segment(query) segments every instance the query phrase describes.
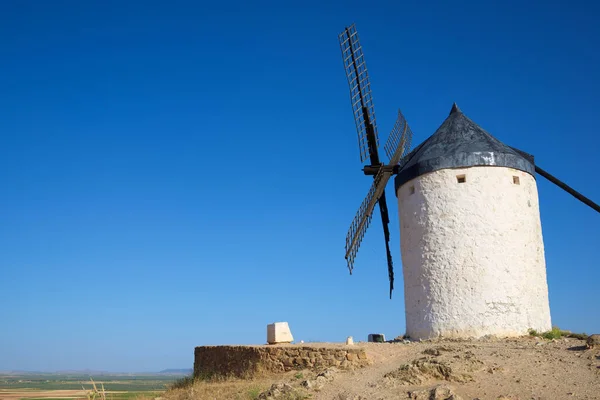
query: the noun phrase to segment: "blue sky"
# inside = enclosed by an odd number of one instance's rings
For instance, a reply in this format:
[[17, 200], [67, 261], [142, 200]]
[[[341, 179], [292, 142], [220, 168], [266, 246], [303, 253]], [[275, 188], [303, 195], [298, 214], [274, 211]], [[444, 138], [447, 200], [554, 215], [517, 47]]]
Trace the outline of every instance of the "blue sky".
[[[349, 334], [362, 341], [371, 332], [384, 332], [390, 338], [405, 332], [397, 210], [390, 184], [392, 248], [398, 278], [393, 300], [389, 300], [383, 236], [377, 215], [360, 249], [353, 277], [348, 274], [343, 256], [346, 231], [371, 182], [361, 174], [348, 90], [336, 35], [349, 23], [357, 23], [370, 73], [380, 133], [384, 141], [400, 107], [411, 125], [416, 145], [433, 133], [456, 101], [466, 115], [504, 142], [534, 154], [539, 165], [598, 202], [598, 113], [600, 106], [600, 8], [594, 2], [428, 2], [316, 2], [141, 2], [131, 1], [29, 1], [0, 3], [0, 183], [0, 369], [54, 370], [87, 368], [120, 371], [148, 371], [192, 366], [194, 345], [264, 343], [267, 323], [288, 320], [297, 340], [343, 341]], [[567, 330], [600, 332], [598, 306], [600, 215], [540, 177], [538, 181], [553, 323]]]

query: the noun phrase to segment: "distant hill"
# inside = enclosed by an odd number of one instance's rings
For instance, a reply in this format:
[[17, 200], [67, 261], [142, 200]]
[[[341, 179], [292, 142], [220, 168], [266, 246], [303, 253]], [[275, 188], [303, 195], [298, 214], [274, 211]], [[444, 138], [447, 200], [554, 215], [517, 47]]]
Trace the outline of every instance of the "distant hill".
[[189, 368], [185, 369], [166, 369], [159, 372], [159, 374], [170, 375], [190, 375], [193, 371], [193, 369]]
[[50, 376], [55, 375], [71, 375], [94, 376], [152, 376], [161, 375], [174, 376], [191, 375], [194, 370], [190, 368], [185, 369], [166, 369], [159, 372], [115, 372], [92, 370], [88, 369], [80, 370], [63, 370], [50, 372], [46, 371], [30, 371], [16, 370], [0, 371], [0, 376], [17, 376], [38, 375], [42, 376], [46, 375]]
[[5, 371], [0, 371], [0, 375], [29, 375], [27, 374], [36, 375], [41, 375], [46, 373], [48, 372], [35, 371], [15, 370], [3, 370]]

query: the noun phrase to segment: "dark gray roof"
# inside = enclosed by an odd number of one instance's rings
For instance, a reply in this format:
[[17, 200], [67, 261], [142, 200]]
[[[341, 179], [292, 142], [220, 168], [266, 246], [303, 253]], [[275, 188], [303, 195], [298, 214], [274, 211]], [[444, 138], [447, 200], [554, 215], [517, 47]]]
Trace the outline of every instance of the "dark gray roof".
[[447, 168], [456, 168], [476, 166], [497, 166], [514, 168], [528, 173], [534, 176], [535, 169], [533, 156], [508, 146], [495, 138], [463, 114], [456, 104], [454, 104], [448, 117], [431, 137], [427, 139], [401, 160], [399, 172], [395, 179], [396, 190], [406, 182], [426, 173]]

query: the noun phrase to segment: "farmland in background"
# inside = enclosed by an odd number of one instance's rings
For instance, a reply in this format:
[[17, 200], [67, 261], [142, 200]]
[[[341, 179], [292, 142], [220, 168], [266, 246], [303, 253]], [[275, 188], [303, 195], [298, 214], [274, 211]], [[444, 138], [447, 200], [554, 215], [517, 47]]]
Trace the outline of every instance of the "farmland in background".
[[47, 399], [86, 399], [86, 392], [92, 389], [92, 379], [98, 386], [103, 385], [107, 393], [107, 400], [126, 400], [145, 397], [151, 398], [159, 396], [161, 392], [167, 389], [170, 383], [187, 375], [183, 373], [173, 374], [100, 374], [62, 373], [52, 374], [42, 373], [38, 374], [34, 373], [19, 374], [11, 373], [9, 374], [0, 374], [0, 400], [18, 400], [26, 398], [30, 400]]

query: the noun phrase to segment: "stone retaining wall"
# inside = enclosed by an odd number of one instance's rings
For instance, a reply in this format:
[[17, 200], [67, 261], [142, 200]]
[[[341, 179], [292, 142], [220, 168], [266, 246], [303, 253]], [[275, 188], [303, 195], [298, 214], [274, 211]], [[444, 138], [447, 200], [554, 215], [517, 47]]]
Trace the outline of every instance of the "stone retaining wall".
[[195, 348], [194, 377], [214, 377], [218, 376], [247, 378], [264, 373], [279, 373], [297, 369], [318, 369], [333, 366], [343, 369], [351, 369], [363, 367], [371, 363], [363, 348], [351, 346], [330, 346], [324, 347], [300, 345], [275, 345], [273, 346], [201, 346]]

